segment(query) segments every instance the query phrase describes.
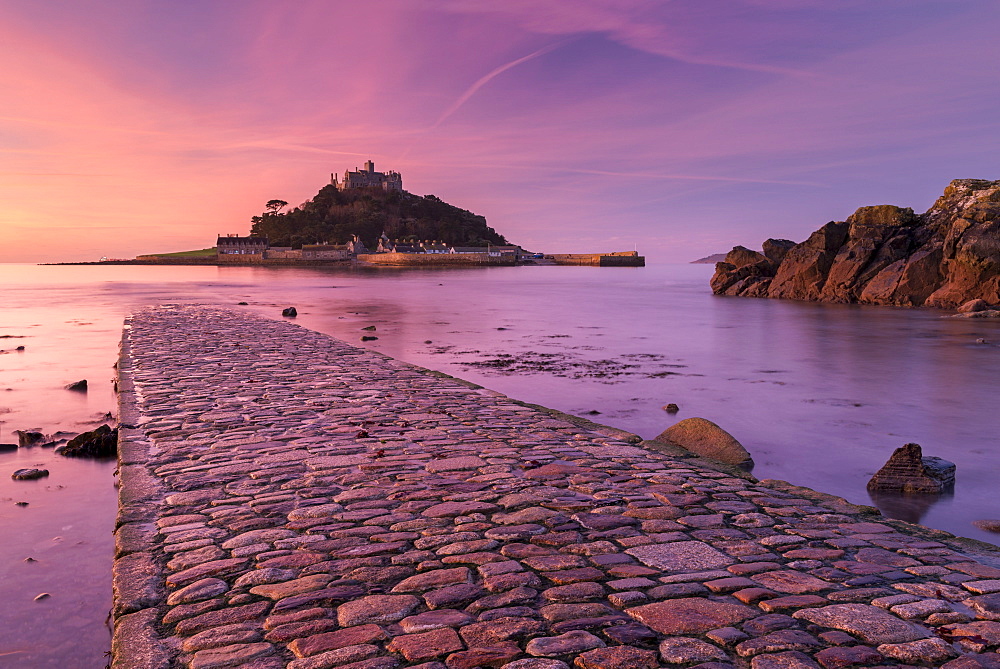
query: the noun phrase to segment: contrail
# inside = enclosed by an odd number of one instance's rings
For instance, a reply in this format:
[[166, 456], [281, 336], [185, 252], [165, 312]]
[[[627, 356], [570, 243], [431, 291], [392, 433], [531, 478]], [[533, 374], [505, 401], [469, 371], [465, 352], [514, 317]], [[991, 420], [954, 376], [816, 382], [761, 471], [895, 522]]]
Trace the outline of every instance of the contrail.
[[441, 123], [454, 113], [481, 88], [490, 81], [502, 73], [523, 63], [548, 53], [565, 44], [569, 40], [564, 40], [555, 44], [545, 47], [525, 56], [512, 61], [498, 67], [479, 79], [466, 90], [438, 119], [431, 127], [431, 129], [438, 127]]

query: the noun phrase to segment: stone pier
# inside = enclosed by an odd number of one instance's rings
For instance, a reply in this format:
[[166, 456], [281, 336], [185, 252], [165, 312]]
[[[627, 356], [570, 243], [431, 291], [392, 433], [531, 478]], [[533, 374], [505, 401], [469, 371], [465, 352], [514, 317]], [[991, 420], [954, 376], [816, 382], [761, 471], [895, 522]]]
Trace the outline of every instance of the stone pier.
[[664, 451], [629, 434], [562, 416], [294, 325], [218, 308], [167, 305], [128, 318], [119, 368], [121, 403], [121, 499], [115, 567], [113, 667], [120, 669], [213, 668], [288, 669], [475, 669], [639, 669], [669, 667], [780, 669], [891, 666], [1000, 667], [1000, 569], [992, 556], [949, 535], [883, 519], [870, 509], [778, 482], [766, 482]]

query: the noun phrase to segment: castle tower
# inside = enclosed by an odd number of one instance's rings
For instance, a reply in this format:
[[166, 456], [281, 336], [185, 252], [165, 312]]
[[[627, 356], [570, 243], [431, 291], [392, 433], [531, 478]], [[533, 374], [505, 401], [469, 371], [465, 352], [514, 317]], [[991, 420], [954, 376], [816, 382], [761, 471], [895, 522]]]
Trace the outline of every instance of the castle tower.
[[369, 160], [365, 162], [365, 171], [369, 173], [374, 173], [375, 170], [373, 161]]

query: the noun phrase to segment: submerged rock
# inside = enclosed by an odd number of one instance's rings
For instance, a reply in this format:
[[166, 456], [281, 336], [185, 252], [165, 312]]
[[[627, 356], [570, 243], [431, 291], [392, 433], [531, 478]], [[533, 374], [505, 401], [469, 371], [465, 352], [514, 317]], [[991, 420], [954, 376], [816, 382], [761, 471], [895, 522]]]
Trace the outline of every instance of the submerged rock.
[[872, 477], [867, 486], [869, 491], [935, 494], [945, 492], [953, 488], [955, 479], [955, 464], [937, 457], [923, 456], [921, 446], [912, 442], [895, 450], [884, 466]]
[[39, 469], [30, 468], [17, 470], [10, 476], [13, 480], [33, 480], [48, 476], [50, 471], [43, 469]]
[[85, 379], [67, 385], [66, 388], [68, 390], [80, 392], [86, 392], [88, 389], [88, 383]]
[[105, 424], [92, 431], [81, 434], [71, 440], [67, 444], [57, 447], [55, 453], [69, 457], [102, 457], [113, 456], [117, 454], [117, 448], [118, 432], [117, 428], [113, 429]]
[[703, 418], [694, 417], [680, 421], [657, 436], [654, 440], [670, 443], [696, 454], [725, 463], [735, 465], [747, 470], [752, 469], [754, 462], [748, 451], [731, 435], [716, 424]]
[[297, 317], [297, 311], [295, 307], [289, 307], [282, 310], [282, 316], [287, 317]]
[[952, 181], [928, 212], [917, 215], [910, 209], [886, 204], [860, 208], [844, 222], [828, 222], [799, 245], [781, 239], [764, 241], [763, 254], [738, 246], [717, 267], [710, 286], [716, 294], [854, 303], [951, 308], [962, 306], [963, 313], [981, 313], [1000, 302], [1000, 181], [965, 179]]
[[670, 414], [675, 414], [679, 412], [679, 406], [675, 403], [669, 403], [663, 407], [663, 410]]
[[982, 520], [977, 520], [972, 523], [974, 526], [985, 531], [996, 533], [1000, 533], [1000, 520], [996, 519], [984, 519]]
[[18, 447], [29, 447], [37, 445], [43, 442], [45, 438], [41, 432], [24, 430], [16, 430], [15, 433], [18, 437]]

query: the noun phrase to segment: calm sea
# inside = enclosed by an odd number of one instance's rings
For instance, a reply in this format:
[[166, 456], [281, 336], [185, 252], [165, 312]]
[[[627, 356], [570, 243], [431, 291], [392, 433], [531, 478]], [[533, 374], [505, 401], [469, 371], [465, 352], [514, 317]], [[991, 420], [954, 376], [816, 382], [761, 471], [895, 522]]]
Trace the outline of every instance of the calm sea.
[[[1000, 322], [944, 318], [941, 312], [714, 297], [707, 288], [712, 266], [668, 265], [639, 268], [532, 267], [437, 270], [0, 265], [0, 443], [16, 442], [15, 429], [76, 433], [96, 426], [116, 408], [112, 382], [123, 317], [144, 305], [171, 302], [224, 304], [278, 318], [283, 307], [296, 306], [298, 324], [537, 403], [651, 437], [681, 418], [699, 416], [715, 421], [741, 441], [755, 457], [757, 477], [782, 479], [869, 504], [865, 483], [897, 447], [911, 441], [958, 465], [955, 495], [937, 500], [879, 500], [883, 510], [895, 516], [995, 543], [1000, 539], [973, 527], [973, 520], [999, 518], [1000, 420], [994, 387], [1000, 375]], [[116, 497], [113, 462], [78, 461], [55, 456], [49, 449], [35, 448], [0, 454], [0, 667], [103, 666], [109, 635], [104, 620], [110, 607], [110, 570]], [[50, 477], [32, 482], [11, 481], [9, 473], [28, 465], [49, 468]], [[90, 383], [87, 394], [66, 391], [64, 385], [84, 378]], [[677, 403], [681, 412], [671, 417], [661, 407]], [[378, 340], [361, 343], [360, 336], [374, 334]]]

